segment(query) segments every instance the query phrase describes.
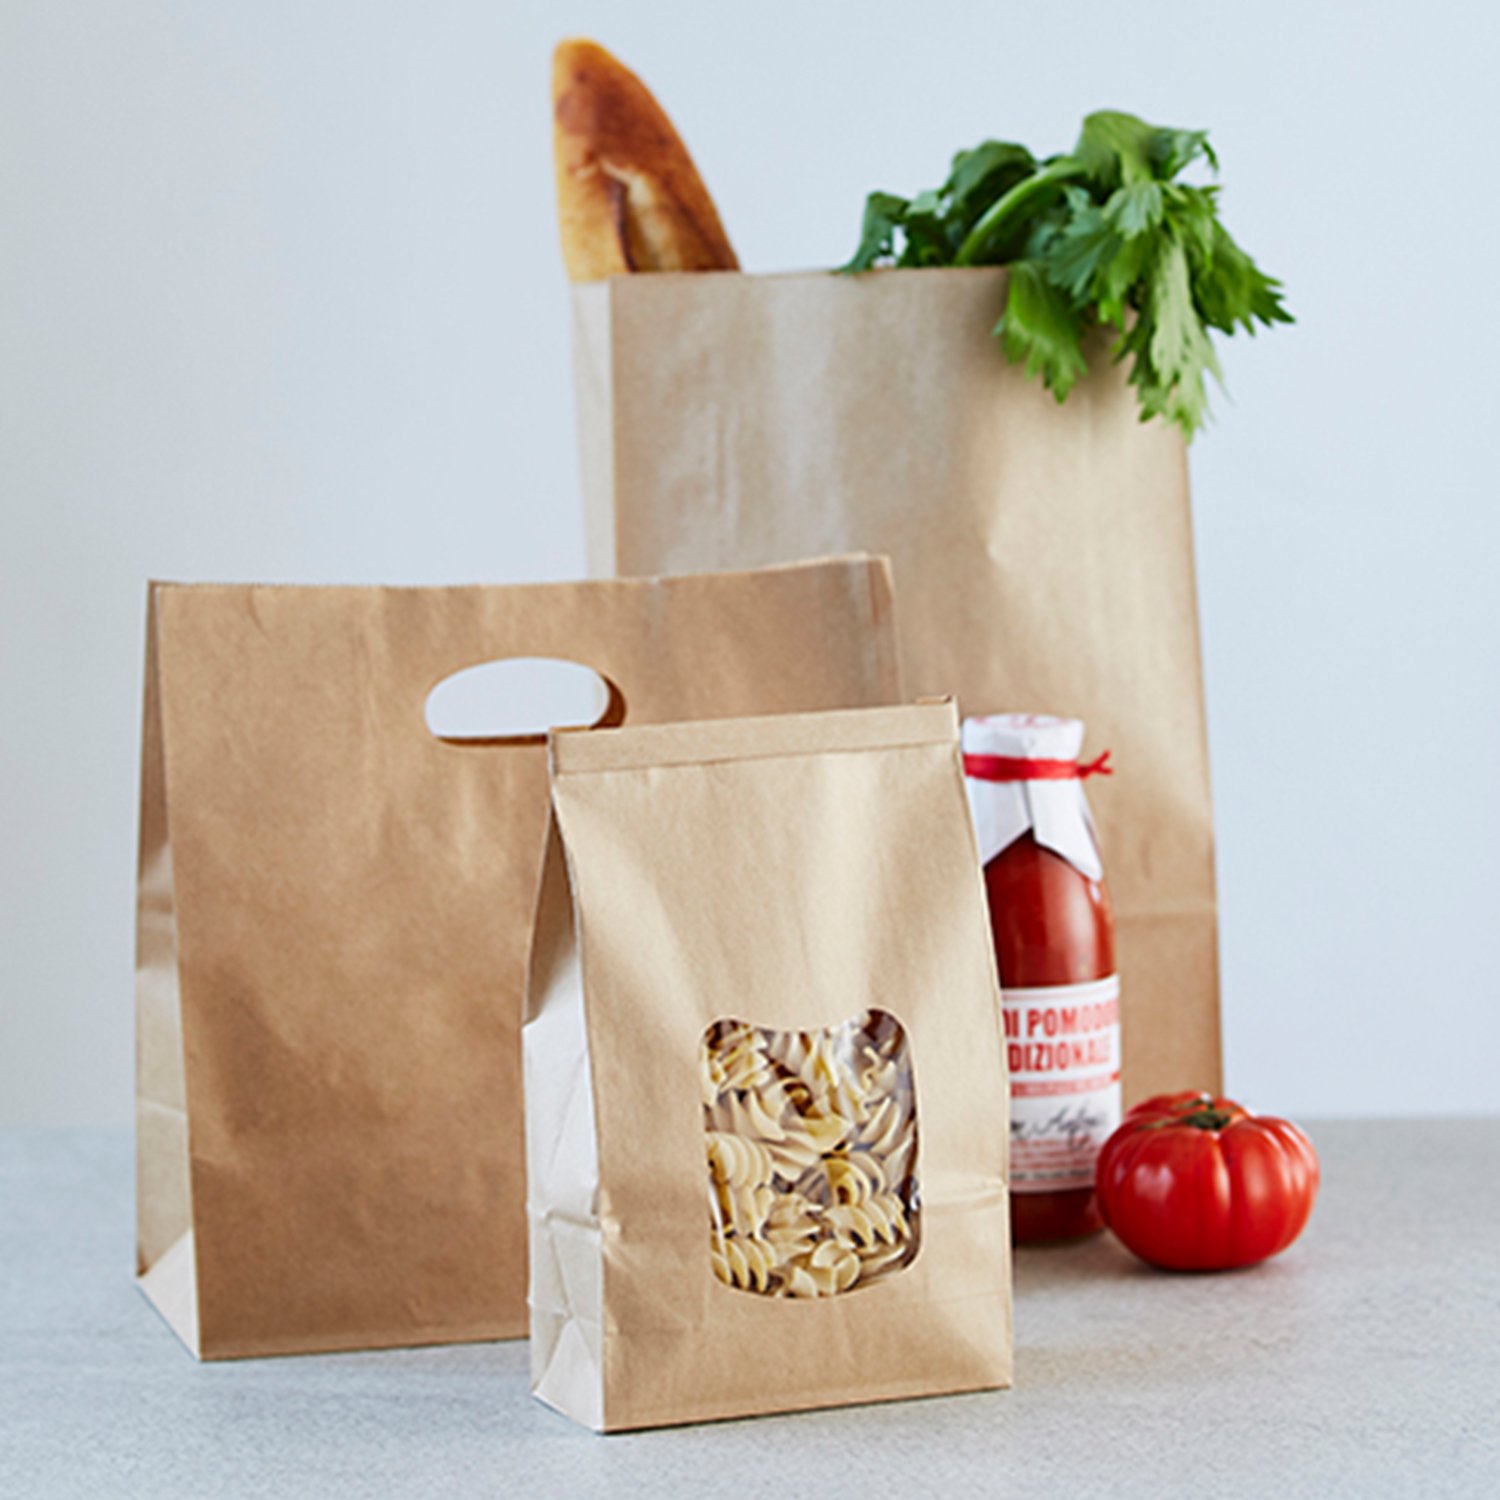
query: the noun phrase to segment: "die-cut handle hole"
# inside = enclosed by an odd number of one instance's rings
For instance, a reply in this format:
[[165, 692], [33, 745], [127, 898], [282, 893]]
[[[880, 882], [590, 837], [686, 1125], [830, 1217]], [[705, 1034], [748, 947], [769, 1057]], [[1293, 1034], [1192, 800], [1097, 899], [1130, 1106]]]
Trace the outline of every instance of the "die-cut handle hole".
[[544, 744], [549, 730], [568, 727], [589, 728], [614, 727], [624, 722], [625, 702], [617, 686], [592, 668], [573, 660], [545, 657], [513, 657], [482, 662], [456, 671], [435, 684], [425, 700], [424, 715], [428, 732], [444, 743], [468, 748]]

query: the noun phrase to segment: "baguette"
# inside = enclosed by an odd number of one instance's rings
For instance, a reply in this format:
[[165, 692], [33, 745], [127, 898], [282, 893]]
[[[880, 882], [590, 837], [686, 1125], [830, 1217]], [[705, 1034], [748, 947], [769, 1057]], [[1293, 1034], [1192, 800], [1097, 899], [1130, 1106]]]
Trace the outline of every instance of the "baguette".
[[629, 272], [735, 270], [739, 266], [711, 198], [676, 130], [644, 84], [605, 49], [588, 40], [565, 40], [555, 48], [553, 72], [554, 138], [560, 232], [566, 271], [573, 281], [589, 281]]

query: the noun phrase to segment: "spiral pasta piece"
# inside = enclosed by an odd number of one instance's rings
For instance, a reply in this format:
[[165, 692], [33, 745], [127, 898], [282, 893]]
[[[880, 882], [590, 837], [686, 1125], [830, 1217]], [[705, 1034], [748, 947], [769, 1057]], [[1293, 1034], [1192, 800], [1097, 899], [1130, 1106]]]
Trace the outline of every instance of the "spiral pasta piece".
[[885, 1173], [877, 1158], [869, 1151], [842, 1156], [832, 1156], [825, 1159], [824, 1169], [833, 1202], [841, 1204], [861, 1203], [886, 1186]]
[[773, 1163], [769, 1152], [763, 1144], [745, 1136], [712, 1130], [709, 1134], [708, 1155], [711, 1169], [717, 1179], [732, 1187], [743, 1187], [769, 1183], [773, 1170]]
[[726, 1235], [719, 1237], [710, 1255], [713, 1267], [720, 1280], [729, 1285], [762, 1292], [770, 1290], [772, 1278], [780, 1266], [780, 1255], [770, 1243], [751, 1236]]

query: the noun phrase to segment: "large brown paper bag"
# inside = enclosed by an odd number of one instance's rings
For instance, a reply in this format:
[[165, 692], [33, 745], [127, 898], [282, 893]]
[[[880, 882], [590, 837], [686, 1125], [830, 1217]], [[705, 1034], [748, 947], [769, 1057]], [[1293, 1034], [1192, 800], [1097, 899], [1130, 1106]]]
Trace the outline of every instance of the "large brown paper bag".
[[532, 1370], [536, 1394], [579, 1422], [609, 1430], [1009, 1385], [1011, 1374], [1007, 1089], [988, 916], [958, 757], [957, 720], [952, 703], [553, 735], [553, 826], [543, 878], [524, 1040], [532, 1257]]
[[150, 594], [139, 883], [138, 982], [138, 1267], [142, 1287], [195, 1354], [212, 1358], [515, 1336], [526, 1329], [523, 1128], [519, 1031], [534, 905], [549, 816], [545, 743], [453, 744], [433, 739], [423, 715], [428, 692], [451, 672], [498, 657], [561, 657], [595, 669], [614, 689], [612, 718], [632, 722], [890, 702], [898, 689], [885, 562], [848, 557], [786, 570], [615, 583], [439, 588], [153, 586]]
[[1134, 392], [1102, 356], [1063, 406], [1003, 356], [990, 332], [1004, 303], [1005, 272], [993, 268], [757, 277], [733, 274], [625, 276], [575, 289], [575, 366], [591, 570], [607, 577], [688, 568], [758, 565], [858, 546], [890, 555], [894, 567], [906, 687], [917, 694], [957, 694], [964, 712], [1039, 711], [1085, 720], [1091, 746], [1111, 749], [1118, 775], [1094, 797], [1118, 917], [1126, 1103], [1164, 1088], [1217, 1087], [1221, 1071], [1212, 828], [1187, 475], [1183, 442], [1164, 422], [1140, 423]]

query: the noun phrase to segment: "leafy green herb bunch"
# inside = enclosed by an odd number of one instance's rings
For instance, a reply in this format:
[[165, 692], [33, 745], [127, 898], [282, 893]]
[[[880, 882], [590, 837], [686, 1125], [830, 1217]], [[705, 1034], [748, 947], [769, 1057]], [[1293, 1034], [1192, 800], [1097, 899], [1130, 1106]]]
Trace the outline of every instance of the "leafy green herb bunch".
[[1128, 379], [1137, 389], [1143, 420], [1162, 415], [1191, 438], [1208, 417], [1206, 373], [1223, 382], [1210, 334], [1292, 322], [1277, 280], [1264, 274], [1232, 238], [1219, 219], [1218, 185], [1181, 180], [1186, 169], [1201, 161], [1217, 175], [1218, 162], [1206, 132], [1152, 126], [1130, 114], [1105, 110], [1086, 117], [1073, 152], [1038, 161], [1023, 145], [990, 140], [955, 157], [946, 182], [909, 199], [878, 191], [868, 196], [859, 247], [843, 271], [860, 272], [885, 264], [911, 268], [1002, 264], [1010, 270], [1005, 307], [994, 331], [1010, 360], [1021, 363], [1063, 402], [1086, 369], [1085, 339], [1095, 325], [1113, 330], [1112, 355], [1130, 362]]

